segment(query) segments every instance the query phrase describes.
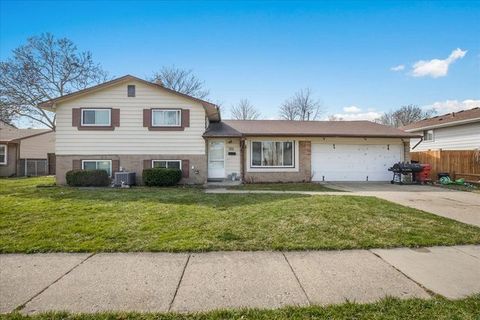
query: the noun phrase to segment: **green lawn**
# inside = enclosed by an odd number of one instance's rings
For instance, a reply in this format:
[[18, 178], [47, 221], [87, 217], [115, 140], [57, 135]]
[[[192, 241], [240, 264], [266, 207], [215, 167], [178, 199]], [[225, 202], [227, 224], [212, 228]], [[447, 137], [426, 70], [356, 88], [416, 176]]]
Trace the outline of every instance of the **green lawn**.
[[259, 183], [257, 184], [241, 184], [243, 185], [229, 187], [228, 189], [237, 190], [263, 190], [286, 191], [307, 191], [330, 192], [342, 192], [339, 190], [329, 188], [321, 184], [315, 183]]
[[471, 226], [372, 197], [344, 196], [316, 196], [285, 194], [206, 194], [199, 188], [181, 188], [83, 189], [63, 187], [35, 187], [39, 184], [53, 184], [52, 178], [30, 178], [26, 179], [0, 179], [0, 252], [55, 252], [144, 251], [201, 251], [224, 250], [288, 250], [374, 248], [466, 244], [480, 244], [480, 228]]
[[479, 320], [480, 294], [468, 298], [452, 301], [437, 297], [430, 300], [413, 299], [405, 300], [390, 298], [371, 304], [359, 304], [349, 303], [324, 307], [320, 306], [302, 307], [292, 307], [273, 310], [245, 310], [219, 311], [191, 314], [159, 313], [110, 313], [88, 314], [47, 313], [31, 316], [26, 316], [16, 313], [0, 316], [6, 320], [128, 320], [225, 320], [229, 319], [244, 320], [263, 320], [326, 319], [333, 320], [344, 319], [367, 320], [376, 319], [409, 320], [413, 319], [424, 320], [440, 320], [444, 319]]

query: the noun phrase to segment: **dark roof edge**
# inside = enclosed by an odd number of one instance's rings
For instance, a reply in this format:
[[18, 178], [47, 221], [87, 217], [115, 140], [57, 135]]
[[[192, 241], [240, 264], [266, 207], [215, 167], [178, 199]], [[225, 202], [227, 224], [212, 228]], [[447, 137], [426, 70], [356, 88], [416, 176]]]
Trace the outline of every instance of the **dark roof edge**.
[[305, 138], [309, 137], [313, 137], [318, 138], [325, 137], [360, 138], [421, 138], [422, 135], [415, 134], [395, 135], [377, 135], [371, 134], [373, 135], [360, 134], [356, 135], [352, 134], [272, 134], [258, 133], [254, 134], [250, 133], [249, 134], [233, 135], [210, 135], [206, 133], [202, 135], [205, 138], [236, 138], [259, 137], [305, 137]]

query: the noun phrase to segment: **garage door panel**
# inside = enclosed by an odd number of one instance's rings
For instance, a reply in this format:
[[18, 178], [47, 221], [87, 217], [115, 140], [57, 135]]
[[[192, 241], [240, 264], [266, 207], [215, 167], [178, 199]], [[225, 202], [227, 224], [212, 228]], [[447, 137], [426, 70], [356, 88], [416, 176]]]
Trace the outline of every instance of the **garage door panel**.
[[314, 181], [367, 181], [386, 181], [391, 180], [392, 175], [387, 169], [395, 163], [401, 161], [402, 157], [402, 145], [366, 145], [328, 144], [312, 144], [312, 172]]

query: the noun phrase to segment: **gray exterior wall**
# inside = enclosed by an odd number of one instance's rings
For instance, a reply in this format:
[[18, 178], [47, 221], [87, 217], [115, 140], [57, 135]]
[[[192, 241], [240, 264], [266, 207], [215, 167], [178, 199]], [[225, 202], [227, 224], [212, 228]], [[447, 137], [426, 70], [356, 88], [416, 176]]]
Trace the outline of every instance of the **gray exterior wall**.
[[[72, 170], [73, 166], [73, 160], [119, 160], [119, 166], [125, 170], [123, 171], [135, 172], [136, 174], [137, 184], [141, 185], [142, 181], [142, 174], [144, 167], [144, 160], [189, 160], [189, 178], [184, 178], [179, 182], [182, 184], [204, 184], [207, 179], [207, 161], [205, 155], [163, 155], [148, 154], [144, 155], [62, 155], [56, 155], [56, 178], [57, 184], [64, 185], [66, 183], [65, 175], [67, 171]], [[193, 165], [196, 169], [191, 169]]]
[[7, 177], [16, 175], [17, 171], [18, 148], [18, 144], [14, 143], [8, 143], [7, 146], [7, 164], [5, 165], [0, 165], [0, 176], [3, 177]]

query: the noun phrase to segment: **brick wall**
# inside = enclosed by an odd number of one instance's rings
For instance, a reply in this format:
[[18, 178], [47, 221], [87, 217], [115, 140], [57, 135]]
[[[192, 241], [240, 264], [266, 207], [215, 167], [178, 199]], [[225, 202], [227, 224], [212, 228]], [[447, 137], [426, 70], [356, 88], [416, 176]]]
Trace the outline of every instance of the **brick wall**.
[[[56, 155], [56, 180], [58, 185], [66, 184], [65, 175], [67, 171], [72, 170], [73, 160], [86, 160], [90, 159], [95, 160], [119, 160], [119, 166], [125, 170], [123, 171], [136, 172], [137, 185], [142, 183], [142, 172], [144, 168], [144, 160], [189, 160], [189, 178], [183, 178], [180, 183], [193, 184], [204, 184], [207, 179], [207, 159], [205, 155], [153, 155], [82, 155], [74, 156]], [[192, 170], [192, 166], [196, 166], [194, 170]], [[198, 170], [198, 174], [194, 172]]]

